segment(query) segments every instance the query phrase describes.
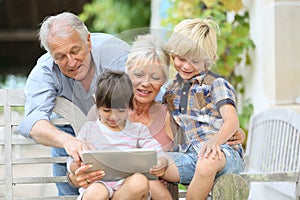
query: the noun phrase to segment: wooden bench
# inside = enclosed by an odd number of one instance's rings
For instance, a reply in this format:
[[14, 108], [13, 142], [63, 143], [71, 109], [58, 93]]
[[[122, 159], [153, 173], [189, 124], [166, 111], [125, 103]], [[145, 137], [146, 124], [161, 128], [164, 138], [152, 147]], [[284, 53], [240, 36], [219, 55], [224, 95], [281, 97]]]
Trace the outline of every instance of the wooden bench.
[[[283, 181], [295, 183], [296, 187], [294, 195], [296, 199], [300, 199], [300, 188], [299, 184], [300, 164], [300, 114], [294, 111], [283, 109], [270, 109], [252, 117], [250, 123], [246, 152], [245, 156], [246, 168], [242, 175], [243, 179], [240, 176], [232, 175], [223, 176], [215, 182], [212, 194], [212, 199], [239, 199], [248, 195], [248, 189], [244, 181], [245, 178], [248, 182], [274, 182]], [[29, 199], [34, 200], [43, 199], [77, 199], [74, 196], [58, 197], [55, 185], [56, 182], [66, 182], [66, 177], [52, 177], [51, 163], [62, 163], [66, 162], [66, 157], [51, 157], [50, 152], [50, 148], [37, 144], [31, 139], [25, 138], [15, 133], [16, 129], [23, 117], [25, 97], [22, 90], [4, 89], [0, 89], [0, 151], [1, 155], [0, 160], [0, 199], [10, 200], [13, 199]], [[58, 97], [54, 111], [67, 119], [59, 119], [53, 120], [53, 123], [60, 125], [71, 124], [75, 131], [78, 132], [83, 123], [87, 120], [78, 108], [66, 100]], [[178, 189], [173, 187], [174, 200], [184, 196], [185, 192], [178, 193]]]
[[[300, 113], [292, 110], [284, 109], [269, 109], [251, 117], [245, 155], [245, 170], [240, 176], [231, 174], [222, 176], [215, 182], [211, 197], [212, 199], [237, 200], [248, 198], [249, 192], [248, 185], [253, 182], [287, 182], [295, 184], [294, 194], [289, 194], [295, 199], [300, 200], [300, 126]], [[185, 192], [179, 192], [179, 197], [185, 197]], [[246, 179], [249, 184], [244, 184]], [[252, 199], [260, 199], [255, 197]]]
[[[0, 117], [0, 134], [0, 151], [1, 155], [0, 164], [0, 168], [3, 173], [0, 173], [0, 199], [10, 200], [13, 199], [35, 200], [44, 199], [76, 199], [76, 196], [70, 196], [58, 197], [55, 185], [55, 183], [68, 181], [65, 176], [59, 177], [53, 177], [51, 166], [54, 163], [66, 163], [66, 157], [52, 157], [50, 153], [50, 148], [42, 145], [37, 144], [34, 140], [16, 134], [16, 129], [23, 117], [24, 111], [25, 96], [23, 90], [5, 89], [0, 89]], [[62, 125], [71, 124], [77, 134], [83, 124], [87, 119], [79, 109], [69, 101], [63, 98], [57, 98], [54, 111], [64, 118], [52, 120], [55, 125]], [[219, 179], [214, 186], [216, 188], [223, 188], [224, 181], [236, 185], [242, 185], [239, 176], [229, 175]], [[185, 192], [178, 192], [178, 188], [176, 184], [169, 183], [168, 187], [172, 194], [174, 200], [176, 200], [185, 196]], [[213, 194], [224, 195], [220, 189], [215, 189]], [[225, 190], [236, 194], [236, 189], [230, 190]]]
[[[23, 117], [24, 113], [24, 107], [25, 99], [23, 90], [4, 89], [0, 89], [0, 150], [1, 154], [0, 161], [0, 199], [10, 200], [15, 199], [31, 200], [48, 199], [76, 199], [76, 196], [70, 196], [58, 197], [55, 185], [58, 182], [67, 182], [66, 176], [58, 177], [53, 177], [51, 167], [52, 163], [66, 163], [66, 157], [52, 157], [50, 153], [50, 148], [42, 145], [37, 144], [34, 140], [16, 134], [16, 129]], [[66, 100], [64, 99], [59, 100], [55, 107], [55, 111], [62, 116], [73, 116], [69, 106], [65, 106]], [[53, 123], [57, 125], [71, 124], [77, 132], [79, 128], [72, 119], [68, 121], [62, 118], [53, 120]], [[80, 118], [85, 117], [79, 114], [75, 116]]]
[[[10, 200], [13, 199], [35, 200], [44, 199], [76, 199], [76, 196], [67, 196], [61, 197], [55, 196], [57, 193], [55, 183], [63, 182], [67, 182], [66, 176], [58, 177], [53, 177], [51, 165], [54, 163], [66, 163], [66, 157], [52, 157], [50, 153], [50, 148], [36, 143], [33, 139], [23, 137], [23, 136], [16, 134], [16, 128], [20, 123], [24, 115], [24, 108], [25, 98], [23, 90], [7, 89], [0, 89], [0, 151], [1, 155], [0, 164], [0, 168], [3, 174], [0, 173], [0, 199]], [[54, 119], [53, 118], [52, 123], [58, 125], [65, 125], [70, 124], [73, 128], [76, 135], [87, 118], [78, 107], [64, 98], [58, 97], [53, 111], [55, 112], [64, 118]], [[169, 183], [168, 186], [169, 190], [174, 194], [174, 199], [178, 199], [178, 190], [176, 184]]]
[[245, 172], [241, 175], [250, 182], [289, 182], [295, 184], [294, 194], [291, 194], [294, 199], [300, 199], [300, 175], [300, 115], [298, 112], [291, 110], [277, 108], [279, 109], [270, 109], [253, 116], [250, 122], [249, 133], [247, 141], [247, 145], [245, 155], [245, 161], [246, 165]]

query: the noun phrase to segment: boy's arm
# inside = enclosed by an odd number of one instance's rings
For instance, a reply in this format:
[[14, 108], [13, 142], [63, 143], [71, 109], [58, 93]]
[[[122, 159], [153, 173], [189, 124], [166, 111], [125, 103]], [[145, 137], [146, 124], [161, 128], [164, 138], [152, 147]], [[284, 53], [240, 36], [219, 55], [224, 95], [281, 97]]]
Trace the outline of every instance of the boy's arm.
[[218, 133], [217, 133], [208, 141], [203, 145], [200, 152], [199, 153], [200, 158], [203, 157], [207, 158], [211, 152], [212, 150], [213, 155], [211, 156], [216, 157], [217, 155], [221, 155], [221, 153], [220, 146], [224, 143], [238, 130], [239, 126], [238, 116], [235, 107], [230, 104], [225, 104], [221, 106], [219, 110], [224, 121]]
[[239, 124], [238, 115], [236, 111], [235, 107], [230, 104], [226, 104], [222, 106], [221, 106], [219, 110], [221, 115], [224, 122], [219, 131], [219, 136], [218, 143], [221, 144], [225, 143], [226, 141], [230, 139], [233, 135], [239, 128]]

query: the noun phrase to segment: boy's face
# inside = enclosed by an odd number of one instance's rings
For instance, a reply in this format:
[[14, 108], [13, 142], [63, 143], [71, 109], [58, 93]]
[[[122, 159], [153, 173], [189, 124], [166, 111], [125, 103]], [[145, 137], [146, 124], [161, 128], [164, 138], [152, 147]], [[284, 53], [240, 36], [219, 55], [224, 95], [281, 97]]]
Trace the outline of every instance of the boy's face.
[[191, 79], [193, 76], [197, 75], [204, 70], [205, 63], [204, 60], [201, 60], [197, 58], [190, 57], [186, 57], [174, 56], [174, 66], [177, 72], [178, 72], [182, 79], [187, 80]]
[[98, 109], [100, 116], [101, 119], [100, 119], [103, 124], [112, 130], [118, 131], [123, 129], [126, 123], [126, 119], [128, 118], [128, 114], [129, 108], [123, 109], [113, 109], [105, 107], [98, 108]]

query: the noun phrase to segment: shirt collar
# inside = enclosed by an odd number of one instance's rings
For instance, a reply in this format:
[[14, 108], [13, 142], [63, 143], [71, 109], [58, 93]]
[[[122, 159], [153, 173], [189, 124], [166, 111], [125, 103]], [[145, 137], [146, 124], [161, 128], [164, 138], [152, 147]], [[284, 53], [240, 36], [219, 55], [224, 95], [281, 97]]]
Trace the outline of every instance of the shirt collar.
[[[189, 80], [187, 81], [192, 84], [195, 83], [201, 84], [203, 81], [205, 77], [209, 71], [203, 71], [198, 74], [194, 76]], [[183, 83], [187, 82], [183, 79], [182, 78], [179, 74], [178, 72], [175, 79], [178, 82]]]

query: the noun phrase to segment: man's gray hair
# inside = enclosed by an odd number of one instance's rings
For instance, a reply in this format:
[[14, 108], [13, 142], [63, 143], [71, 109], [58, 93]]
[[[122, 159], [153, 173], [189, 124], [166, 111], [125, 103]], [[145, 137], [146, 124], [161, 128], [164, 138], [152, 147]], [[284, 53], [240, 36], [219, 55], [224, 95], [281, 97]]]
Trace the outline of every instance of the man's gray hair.
[[86, 41], [88, 36], [89, 32], [87, 28], [83, 22], [79, 19], [79, 17], [72, 13], [68, 12], [64, 12], [53, 16], [46, 17], [42, 23], [41, 26], [39, 34], [40, 45], [47, 51], [49, 52], [49, 48], [48, 43], [49, 39], [54, 36], [53, 35], [65, 38], [71, 35], [72, 35], [74, 30], [78, 32], [83, 41]]

